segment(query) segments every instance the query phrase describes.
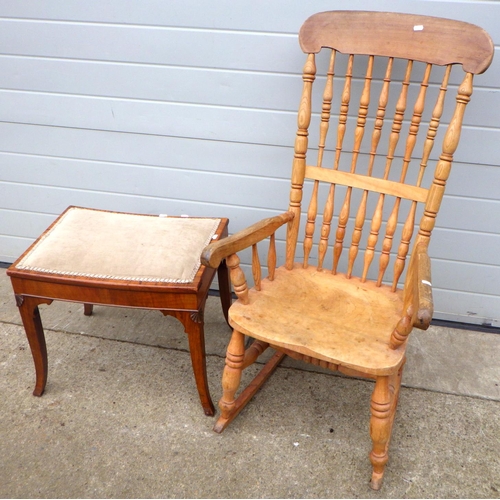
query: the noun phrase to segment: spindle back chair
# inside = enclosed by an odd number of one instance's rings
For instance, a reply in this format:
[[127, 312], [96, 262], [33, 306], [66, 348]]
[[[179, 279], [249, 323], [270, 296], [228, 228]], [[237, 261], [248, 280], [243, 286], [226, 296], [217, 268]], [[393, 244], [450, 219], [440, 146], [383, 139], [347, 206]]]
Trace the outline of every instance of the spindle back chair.
[[[348, 374], [376, 380], [371, 402], [370, 430], [373, 443], [370, 459], [373, 467], [371, 487], [378, 490], [381, 486], [405, 358], [406, 341], [413, 327], [427, 329], [432, 318], [433, 306], [429, 259], [427, 249], [459, 139], [465, 108], [471, 97], [473, 74], [485, 72], [493, 57], [493, 44], [483, 29], [467, 23], [424, 16], [374, 12], [337, 11], [315, 14], [302, 25], [299, 37], [301, 48], [308, 55], [303, 72], [303, 88], [298, 115], [298, 129], [295, 141], [289, 210], [281, 215], [267, 219], [206, 249], [201, 261], [215, 267], [226, 257], [237, 300], [228, 313], [234, 332], [228, 347], [223, 379], [222, 413], [214, 429], [220, 433], [237, 415], [285, 355]], [[246, 389], [235, 399], [242, 373], [269, 345], [278, 351]], [[252, 246], [254, 287], [249, 289], [236, 252]], [[458, 82], [455, 107], [448, 114], [444, 96], [454, 88], [451, 71], [456, 63], [466, 72]], [[287, 222], [284, 266], [276, 268], [276, 230]], [[268, 277], [262, 280], [257, 243], [269, 236]], [[244, 334], [257, 339], [245, 352]], [[315, 81], [324, 87], [318, 96], [313, 88]], [[318, 75], [316, 66], [325, 62], [326, 70]], [[301, 226], [305, 226], [303, 245], [299, 245]], [[313, 130], [311, 123], [317, 118], [320, 126]], [[437, 141], [441, 143], [437, 156], [433, 151]], [[313, 97], [319, 98], [320, 106], [313, 106]], [[408, 253], [412, 256], [404, 275]], [[334, 104], [340, 106], [336, 115], [332, 109]], [[339, 76], [339, 67], [344, 69], [343, 80]], [[317, 148], [308, 146], [316, 138]], [[310, 199], [303, 203], [305, 192]]]

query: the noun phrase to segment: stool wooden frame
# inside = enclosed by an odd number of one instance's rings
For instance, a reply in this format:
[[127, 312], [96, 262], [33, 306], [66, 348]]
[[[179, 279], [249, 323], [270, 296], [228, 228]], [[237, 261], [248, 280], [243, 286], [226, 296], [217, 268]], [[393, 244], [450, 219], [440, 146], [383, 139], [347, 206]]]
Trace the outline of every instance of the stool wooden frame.
[[[214, 407], [210, 395], [206, 369], [204, 326], [204, 310], [210, 286], [217, 270], [201, 265], [191, 283], [173, 283], [148, 281], [142, 282], [138, 281], [61, 275], [17, 268], [18, 263], [31, 251], [36, 242], [6, 271], [10, 277], [16, 300], [34, 360], [36, 375], [35, 396], [42, 396], [46, 386], [48, 373], [48, 358], [44, 332], [38, 306], [42, 304], [50, 304], [55, 300], [84, 303], [84, 315], [92, 315], [93, 304], [157, 310], [164, 314], [178, 319], [183, 325], [189, 341], [189, 348], [195, 380], [203, 410], [208, 417], [214, 415]], [[226, 261], [222, 261], [217, 268], [221, 300], [223, 312], [227, 321], [227, 312], [231, 303], [231, 293]], [[215, 233], [216, 239], [225, 238], [228, 233], [228, 219], [222, 218]], [[50, 231], [57, 222], [56, 220], [44, 234]]]

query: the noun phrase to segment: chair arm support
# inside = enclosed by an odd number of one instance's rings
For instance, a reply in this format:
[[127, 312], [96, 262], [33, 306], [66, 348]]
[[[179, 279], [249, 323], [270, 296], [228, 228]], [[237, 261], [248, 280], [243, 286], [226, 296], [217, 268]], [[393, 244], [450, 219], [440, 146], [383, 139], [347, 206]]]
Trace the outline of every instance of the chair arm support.
[[204, 248], [201, 255], [201, 263], [206, 266], [216, 268], [220, 265], [221, 261], [227, 257], [253, 245], [271, 235], [280, 227], [294, 218], [294, 212], [286, 212], [277, 216], [259, 221], [251, 226], [219, 241], [211, 244]]
[[405, 283], [404, 296], [404, 310], [400, 320], [391, 334], [390, 343], [391, 349], [397, 349], [404, 343], [414, 327], [425, 330], [429, 327], [433, 314], [433, 304], [431, 278], [431, 263], [428, 255], [426, 246], [421, 244], [416, 246], [412, 255]]
[[432, 291], [431, 272], [431, 262], [425, 247], [420, 247], [417, 258], [417, 270], [416, 277], [417, 281], [416, 288], [417, 296], [415, 302], [417, 306], [417, 312], [414, 324], [414, 327], [425, 330], [429, 327], [434, 311]]

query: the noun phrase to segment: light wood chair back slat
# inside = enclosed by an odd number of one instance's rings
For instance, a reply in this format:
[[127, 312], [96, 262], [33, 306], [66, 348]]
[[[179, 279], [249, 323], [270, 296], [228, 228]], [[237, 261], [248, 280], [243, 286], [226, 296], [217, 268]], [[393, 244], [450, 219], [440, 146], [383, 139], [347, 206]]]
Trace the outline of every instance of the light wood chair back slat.
[[[299, 38], [302, 49], [308, 54], [303, 73], [303, 91], [299, 109], [289, 210], [296, 215], [289, 224], [287, 235], [286, 268], [293, 269], [299, 232], [305, 181], [312, 181], [312, 191], [308, 201], [303, 248], [303, 267], [315, 262], [319, 270], [323, 269], [328, 253], [332, 251], [332, 273], [344, 272], [347, 278], [358, 274], [363, 282], [372, 279], [379, 285], [388, 280], [395, 292], [403, 275], [406, 261], [413, 241], [428, 244], [460, 134], [464, 110], [471, 94], [473, 73], [483, 73], [491, 61], [491, 40], [484, 30], [466, 23], [423, 16], [342, 11], [316, 14], [304, 22]], [[466, 76], [458, 90], [455, 110], [445, 133], [439, 160], [433, 160], [431, 155], [445, 107], [445, 98], [453, 64], [461, 64]], [[317, 153], [310, 151], [308, 157], [310, 125], [315, 115], [313, 104], [313, 84], [318, 76], [320, 85], [324, 82], [319, 119]], [[318, 65], [324, 61], [315, 55], [323, 48], [329, 52], [326, 69], [316, 74]], [[425, 173], [430, 162], [435, 164], [434, 180], [426, 185]], [[434, 74], [443, 72], [440, 88], [436, 88]], [[423, 214], [416, 238], [415, 223], [419, 214]], [[314, 156], [318, 158], [316, 165], [305, 159]], [[321, 195], [323, 182], [327, 185], [328, 193]], [[378, 270], [372, 268], [378, 253]], [[357, 109], [356, 114], [350, 117], [350, 109]], [[338, 111], [332, 107], [339, 99]], [[427, 104], [429, 93], [434, 103]], [[331, 126], [336, 115], [337, 127]], [[337, 69], [344, 63], [345, 71]], [[463, 35], [457, 39], [457, 30]]]

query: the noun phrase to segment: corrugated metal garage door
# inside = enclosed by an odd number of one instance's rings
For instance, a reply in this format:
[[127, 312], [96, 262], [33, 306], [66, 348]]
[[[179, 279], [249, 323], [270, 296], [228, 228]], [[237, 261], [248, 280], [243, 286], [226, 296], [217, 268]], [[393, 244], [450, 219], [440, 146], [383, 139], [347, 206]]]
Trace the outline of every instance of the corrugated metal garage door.
[[[0, 3], [0, 261], [11, 263], [60, 212], [70, 204], [109, 209], [153, 213], [229, 216], [232, 233], [262, 218], [279, 213], [288, 206], [288, 183], [296, 124], [296, 111], [302, 83], [300, 75], [304, 59], [297, 45], [297, 33], [302, 21], [314, 12], [346, 7], [342, 1], [290, 2], [283, 0], [268, 2], [176, 2], [108, 0], [96, 3], [61, 0], [48, 3], [33, 1]], [[500, 139], [500, 57], [496, 58], [487, 74], [476, 77], [476, 89], [466, 114], [464, 131], [431, 247], [437, 318], [500, 326], [500, 177], [498, 146]], [[500, 4], [495, 2], [367, 1], [351, 0], [349, 9], [393, 10], [449, 17], [479, 24], [499, 43]]]

